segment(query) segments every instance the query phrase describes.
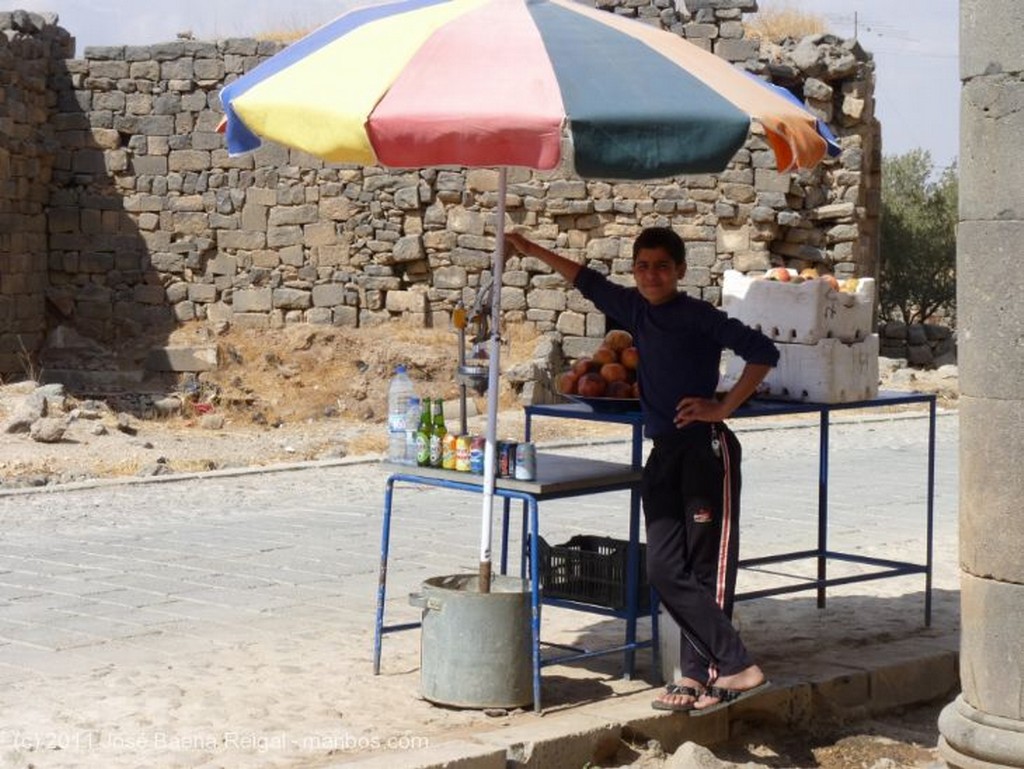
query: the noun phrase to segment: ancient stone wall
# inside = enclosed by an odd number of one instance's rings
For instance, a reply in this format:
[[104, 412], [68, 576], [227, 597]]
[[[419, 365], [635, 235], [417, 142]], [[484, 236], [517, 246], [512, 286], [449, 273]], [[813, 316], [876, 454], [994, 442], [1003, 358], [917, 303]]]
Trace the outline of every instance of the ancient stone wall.
[[[275, 43], [236, 39], [87, 49], [84, 58], [62, 62], [47, 128], [56, 146], [48, 204], [49, 304], [57, 314], [50, 324], [116, 347], [193, 319], [269, 328], [289, 323], [368, 325], [402, 316], [427, 326], [445, 326], [456, 300], [470, 301], [487, 272], [494, 243], [496, 172], [488, 170], [430, 169], [398, 173], [375, 167], [335, 166], [273, 144], [241, 157], [229, 157], [216, 127], [220, 119], [219, 88], [280, 49]], [[742, 15], [757, 8], [753, 0], [689, 0], [682, 12], [669, 0], [642, 4], [615, 0], [601, 6], [677, 32], [709, 50], [794, 90], [835, 127], [844, 152], [813, 171], [793, 174], [774, 171], [774, 157], [755, 129], [746, 147], [723, 174], [681, 177], [653, 183], [583, 181], [554, 173], [513, 172], [510, 177], [507, 224], [525, 224], [539, 240], [628, 283], [630, 241], [643, 226], [674, 226], [687, 242], [687, 291], [717, 303], [720, 275], [729, 268], [755, 272], [780, 263], [795, 267], [823, 263], [841, 276], [875, 274], [878, 147], [873, 108], [873, 63], [858, 47], [828, 36], [766, 47], [743, 37]], [[570, 355], [588, 347], [604, 331], [604, 318], [536, 260], [512, 259], [501, 292], [506, 318], [556, 333]]]
[[53, 84], [61, 62], [73, 54], [73, 42], [66, 32], [52, 25], [46, 17], [22, 12], [0, 12], [0, 377], [9, 375], [32, 376], [35, 368], [35, 354], [42, 346], [46, 332], [45, 291], [47, 284], [47, 206], [49, 198], [49, 184], [57, 146], [50, 121], [55, 99]]

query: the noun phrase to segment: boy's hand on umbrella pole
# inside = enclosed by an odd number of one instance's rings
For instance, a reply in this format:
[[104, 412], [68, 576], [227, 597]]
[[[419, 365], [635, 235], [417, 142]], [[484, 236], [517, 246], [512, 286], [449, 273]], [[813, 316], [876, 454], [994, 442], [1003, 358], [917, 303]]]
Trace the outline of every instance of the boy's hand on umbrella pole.
[[695, 422], [719, 422], [728, 417], [727, 410], [719, 400], [694, 397], [685, 397], [677, 404], [674, 422], [677, 428], [684, 427]]

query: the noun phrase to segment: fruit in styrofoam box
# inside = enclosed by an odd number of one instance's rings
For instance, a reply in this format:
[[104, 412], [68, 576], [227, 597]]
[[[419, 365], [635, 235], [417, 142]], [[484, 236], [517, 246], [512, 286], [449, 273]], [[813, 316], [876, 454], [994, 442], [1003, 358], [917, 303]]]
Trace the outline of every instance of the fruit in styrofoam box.
[[[777, 344], [781, 356], [777, 365], [769, 371], [758, 390], [758, 397], [790, 401], [805, 401], [821, 403], [843, 403], [874, 398], [878, 392], [879, 370], [878, 357], [879, 343], [877, 334], [872, 334], [859, 341], [848, 343], [835, 339], [823, 339], [815, 344]], [[742, 374], [743, 360], [737, 356], [730, 356], [726, 362], [722, 383], [727, 390]]]
[[816, 279], [820, 277], [819, 271], [813, 267], [809, 267], [801, 270], [799, 276], [804, 278], [806, 280], [811, 280]]
[[843, 292], [850, 293], [855, 293], [858, 291], [860, 282], [857, 278], [851, 277], [843, 281], [840, 287]]
[[840, 291], [840, 285], [838, 280], [835, 276], [830, 274], [825, 274], [827, 275], [822, 275], [820, 279], [825, 282], [828, 287], [836, 291]]
[[874, 304], [874, 280], [869, 278], [858, 279], [856, 292], [842, 292], [832, 289], [833, 276], [828, 275], [798, 283], [791, 281], [787, 283], [748, 276], [734, 270], [726, 270], [722, 282], [722, 309], [730, 316], [760, 331], [778, 343], [813, 344], [824, 338], [835, 338], [847, 342], [859, 341], [871, 333]]
[[777, 267], [771, 269], [766, 273], [765, 278], [771, 280], [782, 282], [790, 282], [793, 276], [793, 275], [786, 267]]
[[620, 329], [613, 329], [604, 336], [603, 346], [607, 347], [618, 353], [627, 348], [633, 345], [632, 335], [628, 332]]
[[583, 375], [579, 380], [577, 384], [577, 393], [582, 396], [587, 397], [604, 397], [607, 389], [607, 383], [600, 374], [591, 372]]

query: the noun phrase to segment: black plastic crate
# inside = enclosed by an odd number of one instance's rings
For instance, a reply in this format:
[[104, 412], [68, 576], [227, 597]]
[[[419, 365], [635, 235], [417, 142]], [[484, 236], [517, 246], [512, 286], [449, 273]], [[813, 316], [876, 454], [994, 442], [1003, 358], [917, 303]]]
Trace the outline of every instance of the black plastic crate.
[[[541, 587], [545, 597], [568, 599], [618, 610], [626, 607], [626, 582], [628, 551], [628, 541], [601, 536], [577, 535], [560, 545], [550, 545], [539, 537], [539, 568]], [[639, 558], [638, 611], [642, 613], [650, 611], [650, 590], [646, 570], [646, 545], [639, 543]]]

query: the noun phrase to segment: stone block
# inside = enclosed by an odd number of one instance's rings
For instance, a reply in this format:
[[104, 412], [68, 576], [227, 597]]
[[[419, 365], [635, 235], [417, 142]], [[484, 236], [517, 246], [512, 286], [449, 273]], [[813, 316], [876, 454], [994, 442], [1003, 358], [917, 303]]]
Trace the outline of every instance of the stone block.
[[760, 52], [760, 41], [753, 39], [718, 39], [714, 46], [715, 54], [731, 62], [738, 62], [757, 59]]
[[772, 192], [786, 194], [789, 192], [791, 185], [791, 176], [787, 173], [781, 173], [776, 170], [764, 168], [755, 169], [755, 187], [758, 192]]
[[1016, 2], [1004, 2], [994, 3], [987, 0], [960, 0], [960, 76], [967, 81], [997, 72], [1019, 72], [1024, 70], [1024, 50], [1019, 44], [1019, 31], [1024, 28], [1024, 5]]
[[392, 257], [395, 262], [402, 263], [417, 261], [425, 257], [425, 253], [422, 240], [419, 236], [407, 236], [398, 239], [394, 244], [392, 251]]
[[433, 273], [433, 287], [440, 289], [460, 289], [468, 286], [468, 277], [467, 272], [464, 268], [455, 266], [437, 268]]
[[269, 226], [280, 226], [300, 224], [310, 224], [319, 220], [319, 206], [308, 204], [293, 206], [277, 206], [269, 211]]
[[235, 291], [231, 297], [236, 319], [240, 314], [268, 312], [272, 309], [273, 303], [272, 288], [253, 288], [249, 289], [240, 289]]
[[213, 284], [205, 283], [191, 283], [188, 287], [188, 297], [192, 302], [201, 303], [210, 303], [216, 301], [217, 293], [216, 288]]
[[165, 347], [151, 350], [147, 354], [145, 366], [148, 371], [197, 372], [215, 370], [218, 366], [217, 347]]
[[586, 316], [582, 314], [569, 311], [564, 311], [559, 314], [556, 324], [557, 331], [566, 336], [584, 336], [586, 332]]
[[333, 314], [334, 318], [334, 325], [348, 327], [356, 327], [360, 325], [360, 314], [358, 308], [350, 306], [340, 306], [334, 308]]
[[963, 663], [961, 667], [963, 697], [988, 716], [1011, 719], [1019, 724], [1024, 718], [1024, 709], [1020, 696], [1020, 683], [1024, 676], [1024, 615], [1020, 610], [1024, 596], [1024, 585], [1004, 582], [999, 578], [984, 578], [961, 571], [961, 646]]
[[573, 360], [578, 358], [591, 356], [601, 342], [601, 338], [588, 336], [586, 337], [568, 337], [564, 338], [562, 343], [563, 353], [567, 359]]
[[252, 250], [265, 248], [267, 244], [265, 232], [254, 230], [226, 230], [222, 229], [216, 231], [217, 243], [219, 247], [227, 249]]
[[311, 293], [312, 298], [312, 302], [315, 307], [333, 307], [344, 304], [346, 290], [344, 285], [331, 283], [314, 286]]
[[318, 222], [304, 225], [304, 240], [303, 242], [306, 247], [312, 247], [329, 246], [337, 243], [338, 237], [336, 228], [334, 222]]
[[426, 295], [418, 291], [409, 291], [393, 290], [387, 292], [385, 308], [391, 312], [411, 312], [422, 313], [426, 312], [427, 306]]
[[870, 709], [876, 713], [883, 713], [896, 708], [933, 701], [954, 691], [958, 681], [956, 653], [937, 650], [934, 654], [926, 655], [916, 648], [903, 651], [897, 648], [875, 650], [874, 667], [870, 673], [870, 686], [871, 694]]
[[299, 289], [284, 287], [280, 287], [272, 290], [272, 299], [274, 308], [286, 310], [302, 310], [311, 307], [311, 292]]
[[[998, 323], [993, 322], [992, 308], [1015, 308], [1019, 306], [1021, 283], [1018, 272], [1012, 267], [1019, 260], [1017, 244], [1024, 235], [1024, 221], [1001, 221], [979, 222], [963, 219], [958, 228], [958, 283], [957, 328], [962, 339], [971, 339], [971, 344], [961, 345], [959, 352], [961, 393], [979, 398], [1004, 399], [1009, 402], [1024, 400], [1024, 377], [1020, 376], [1019, 366], [1011, 365], [1011, 361], [1020, 361], [1020, 340], [1024, 338], [1024, 312], [1001, 312]], [[976, 193], [995, 200], [1003, 195], [999, 190], [980, 191]], [[1020, 199], [1020, 195], [1014, 192], [1013, 199]], [[1003, 170], [999, 176], [1012, 172]]]
[[211, 159], [209, 151], [193, 150], [176, 150], [171, 152], [168, 158], [168, 170], [173, 172], [192, 171], [205, 171], [211, 168]]
[[501, 291], [501, 297], [502, 307], [510, 311], [518, 311], [526, 309], [528, 305], [528, 300], [527, 295], [522, 289], [508, 286], [504, 286]]
[[532, 723], [515, 726], [499, 731], [480, 734], [475, 737], [483, 745], [499, 747], [506, 754], [520, 757], [516, 764], [521, 769], [544, 769], [548, 767], [574, 767], [605, 763], [617, 754], [621, 733], [621, 726], [606, 719], [581, 715], [563, 715], [556, 721], [537, 720]]
[[[1024, 199], [1019, 192], [1019, 180], [1024, 178], [1024, 153], [1002, 151], [1002, 147], [1013, 146], [1014, 141], [1024, 134], [1024, 87], [1019, 78], [1008, 73], [975, 78], [965, 83], [961, 92], [961, 133], [968, 138], [958, 159], [959, 179], [960, 221], [967, 222], [1002, 220], [1019, 225], [1024, 216]], [[988, 66], [994, 66], [1000, 57], [994, 54]], [[957, 237], [960, 244], [966, 242], [961, 232]], [[976, 229], [985, 225], [974, 224]]]
[[455, 233], [460, 233], [478, 235], [484, 235], [485, 221], [485, 216], [482, 212], [470, 211], [461, 207], [457, 206], [450, 209], [447, 216], [447, 223], [448, 229]]
[[[530, 308], [547, 310], [560, 311], [566, 308], [566, 297], [564, 291], [552, 289], [535, 289], [527, 295], [527, 303]], [[503, 289], [503, 298], [505, 293]]]
[[674, 753], [685, 741], [707, 746], [725, 742], [729, 737], [729, 719], [709, 717], [693, 718], [651, 709], [649, 703], [654, 695], [646, 692], [634, 696], [610, 698], [601, 702], [590, 711], [592, 716], [620, 726], [623, 737], [629, 741], [642, 743], [655, 739], [667, 754]]
[[344, 197], [335, 197], [333, 198], [323, 198], [319, 201], [320, 217], [330, 219], [336, 221], [344, 221], [350, 218], [355, 207], [352, 201]]
[[485, 745], [475, 741], [459, 740], [449, 740], [418, 750], [401, 753], [400, 760], [396, 754], [374, 756], [345, 764], [355, 769], [392, 769], [399, 764], [406, 769], [506, 769], [506, 750], [500, 746]]
[[266, 234], [266, 246], [272, 248], [279, 248], [303, 243], [303, 231], [301, 226], [295, 225], [289, 225], [291, 226], [269, 227]]
[[[1015, 495], [1008, 492], [1007, 479], [1018, 478], [1020, 461], [1018, 453], [1013, 447], [1019, 447], [1024, 430], [1024, 416], [1019, 399], [1006, 399], [996, 396], [980, 398], [962, 392], [959, 399], [960, 419], [960, 558], [963, 569], [968, 573], [989, 575], [992, 579], [1024, 584], [1024, 559], [1019, 558], [1024, 545], [1020, 523], [1020, 504]], [[960, 354], [961, 362], [965, 356], [963, 349]]]

